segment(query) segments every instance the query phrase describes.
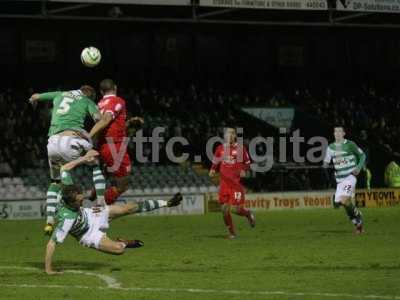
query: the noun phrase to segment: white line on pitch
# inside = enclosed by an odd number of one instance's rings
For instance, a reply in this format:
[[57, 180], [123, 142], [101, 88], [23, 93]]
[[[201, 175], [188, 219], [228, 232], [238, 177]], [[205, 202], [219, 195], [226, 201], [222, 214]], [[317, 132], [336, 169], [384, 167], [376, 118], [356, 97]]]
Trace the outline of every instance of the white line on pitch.
[[0, 287], [36, 288], [68, 289], [68, 288], [85, 289], [110, 290], [122, 291], [145, 292], [174, 293], [186, 293], [209, 294], [224, 294], [247, 295], [262, 295], [266, 296], [270, 295], [281, 296], [304, 297], [316, 296], [330, 298], [346, 298], [363, 299], [396, 300], [400, 300], [400, 296], [370, 295], [362, 295], [339, 293], [315, 293], [274, 291], [256, 291], [234, 290], [197, 289], [179, 289], [157, 288], [130, 287], [126, 288], [120, 287], [96, 287], [76, 285], [62, 286], [64, 285], [43, 285], [21, 284], [0, 284]]
[[[121, 284], [114, 278], [113, 277], [102, 274], [95, 273], [82, 271], [78, 270], [68, 270], [64, 273], [69, 273], [96, 277], [100, 279], [104, 282], [105, 282], [108, 288], [120, 288]], [[31, 267], [10, 266], [0, 266], [0, 269], [15, 269], [20, 270], [37, 271], [35, 272], [40, 271], [40, 269]]]
[[[342, 297], [358, 299], [385, 299], [400, 300], [400, 296], [372, 295], [361, 295], [341, 293], [313, 293], [295, 292], [273, 291], [257, 291], [235, 290], [196, 289], [177, 289], [161, 288], [129, 287], [124, 288], [115, 278], [107, 275], [77, 270], [67, 270], [66, 273], [69, 273], [97, 277], [106, 283], [107, 287], [94, 286], [94, 287], [79, 285], [63, 286], [65, 285], [43, 285], [21, 284], [0, 284], [0, 287], [10, 287], [33, 288], [52, 288], [59, 289], [66, 288], [89, 289], [97, 289], [99, 290], [112, 289], [124, 291], [149, 292], [172, 293], [179, 293], [218, 294], [254, 295], [296, 296], [298, 297], [315, 296], [337, 298], [344, 298]], [[0, 266], [0, 269], [14, 269], [34, 271], [40, 271], [40, 269], [31, 267], [9, 266]]]

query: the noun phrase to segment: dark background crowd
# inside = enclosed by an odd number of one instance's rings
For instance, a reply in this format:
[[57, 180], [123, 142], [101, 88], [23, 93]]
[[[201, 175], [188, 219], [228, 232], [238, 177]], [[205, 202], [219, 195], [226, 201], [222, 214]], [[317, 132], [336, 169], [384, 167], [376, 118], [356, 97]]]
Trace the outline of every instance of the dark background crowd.
[[[245, 142], [256, 136], [281, 136], [277, 128], [243, 113], [242, 107], [294, 107], [295, 116], [288, 134], [299, 128], [305, 136], [323, 135], [332, 141], [332, 125], [344, 124], [349, 138], [357, 142], [367, 153], [369, 166], [373, 175], [373, 186], [383, 186], [383, 170], [390, 161], [399, 161], [400, 126], [397, 114], [399, 110], [400, 38], [395, 30], [385, 29], [294, 27], [243, 27], [214, 26], [139, 24], [132, 26], [116, 22], [28, 20], [1, 19], [0, 24], [0, 68], [0, 108], [1, 123], [0, 174], [4, 176], [17, 175], [26, 168], [47, 168], [46, 147], [51, 106], [42, 103], [35, 109], [28, 104], [29, 96], [35, 92], [76, 89], [83, 84], [90, 84], [97, 88], [99, 81], [107, 76], [117, 81], [119, 94], [126, 99], [130, 116], [144, 116], [143, 134], [148, 136], [156, 126], [166, 127], [164, 137], [184, 136], [191, 145], [176, 150], [189, 152], [192, 160], [196, 154], [204, 154], [206, 143], [210, 136], [221, 135], [225, 126], [243, 127]], [[296, 188], [311, 189], [327, 187], [320, 171], [304, 169], [289, 171], [279, 164], [270, 173], [252, 175], [247, 182], [256, 190], [271, 190]], [[79, 59], [80, 51], [89, 44], [98, 47], [102, 53], [102, 62], [97, 68], [84, 68]], [[161, 163], [167, 163], [164, 149], [160, 148]], [[152, 149], [148, 144], [143, 151], [150, 158]], [[137, 129], [131, 128], [129, 132], [133, 136]], [[204, 159], [204, 166], [208, 167], [210, 162]], [[260, 146], [259, 153], [267, 150]]]
[[[184, 137], [190, 142], [188, 146], [175, 148], [175, 151], [189, 153], [191, 162], [197, 154], [206, 157], [205, 146], [209, 138], [217, 135], [222, 136], [223, 128], [227, 126], [235, 126], [244, 128], [244, 141], [248, 143], [254, 136], [277, 137], [276, 142], [281, 135], [277, 128], [248, 116], [241, 111], [241, 107], [295, 107], [296, 113], [291, 130], [287, 134], [288, 138], [293, 130], [300, 129], [307, 135], [312, 135], [313, 131], [308, 131], [310, 127], [320, 127], [328, 139], [332, 142], [332, 125], [343, 124], [348, 132], [349, 138], [355, 140], [368, 155], [368, 164], [375, 176], [375, 184], [382, 184], [381, 178], [385, 166], [391, 161], [399, 161], [399, 128], [396, 116], [399, 106], [396, 95], [384, 96], [373, 90], [360, 89], [361, 93], [345, 96], [328, 89], [323, 93], [319, 94], [307, 89], [296, 89], [285, 94], [281, 92], [268, 95], [249, 95], [238, 93], [231, 93], [213, 88], [201, 89], [193, 84], [184, 89], [163, 90], [155, 88], [134, 90], [120, 87], [120, 95], [126, 99], [129, 115], [144, 117], [145, 123], [142, 128], [144, 136], [151, 136], [153, 128], [162, 127], [166, 129], [162, 135], [165, 141], [159, 150], [160, 164], [170, 164], [166, 156], [165, 143], [172, 137]], [[5, 176], [17, 175], [26, 168], [47, 168], [46, 143], [52, 105], [43, 102], [35, 109], [26, 101], [34, 90], [30, 89], [22, 91], [8, 89], [0, 93], [0, 105], [7, 108], [0, 112], [3, 121], [0, 125], [3, 135], [0, 156], [0, 173]], [[279, 168], [279, 164], [266, 174], [255, 174], [253, 179], [247, 179], [249, 185], [258, 190], [303, 187], [307, 189], [326, 187], [321, 171], [303, 169], [291, 171]], [[145, 142], [143, 152], [151, 163], [152, 149], [151, 144]], [[279, 154], [278, 141], [274, 144], [274, 155], [276, 161]], [[130, 127], [128, 133], [133, 137], [139, 129]], [[132, 142], [129, 148], [135, 162], [135, 148]], [[204, 167], [209, 166], [210, 160], [203, 159]], [[288, 163], [294, 162], [289, 151]], [[267, 149], [260, 149], [260, 155]]]

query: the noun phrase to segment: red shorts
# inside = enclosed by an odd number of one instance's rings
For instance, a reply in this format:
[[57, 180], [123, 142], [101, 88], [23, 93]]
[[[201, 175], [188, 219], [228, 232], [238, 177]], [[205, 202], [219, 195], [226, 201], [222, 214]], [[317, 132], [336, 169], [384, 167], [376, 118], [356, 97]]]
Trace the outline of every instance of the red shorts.
[[[105, 164], [107, 168], [107, 172], [111, 174], [116, 177], [124, 177], [129, 175], [131, 171], [131, 161], [127, 150], [122, 149], [120, 150], [121, 146], [124, 146], [120, 143], [118, 144], [114, 144], [110, 146], [109, 144], [105, 144], [101, 145], [99, 150], [101, 159], [104, 164]], [[113, 157], [111, 149], [115, 147], [115, 154]]]
[[228, 204], [234, 206], [244, 205], [245, 203], [245, 192], [243, 188], [235, 187], [234, 188], [230, 187], [222, 187], [221, 185], [219, 195], [219, 203], [222, 204]]

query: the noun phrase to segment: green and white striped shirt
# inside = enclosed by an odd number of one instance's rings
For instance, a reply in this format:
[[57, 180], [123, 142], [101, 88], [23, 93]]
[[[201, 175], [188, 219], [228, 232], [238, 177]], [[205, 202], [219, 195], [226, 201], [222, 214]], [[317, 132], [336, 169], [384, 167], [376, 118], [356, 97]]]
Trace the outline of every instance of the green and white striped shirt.
[[328, 147], [325, 154], [324, 163], [329, 164], [332, 160], [335, 170], [335, 176], [337, 183], [340, 183], [356, 169], [360, 170], [364, 165], [366, 157], [364, 152], [354, 142], [345, 139], [342, 143], [331, 143]]
[[[52, 238], [56, 243], [62, 243], [65, 239], [68, 234], [70, 234], [76, 238], [79, 241], [82, 237], [89, 229], [89, 225], [87, 213], [82, 206], [79, 210], [74, 210], [65, 204], [61, 196], [61, 201], [57, 207], [56, 220], [56, 227], [53, 233]], [[61, 178], [62, 184], [67, 185], [73, 184], [72, 176], [69, 171], [61, 171]]]
[[57, 215], [57, 224], [52, 236], [52, 240], [58, 243], [62, 243], [68, 235], [69, 233], [79, 241], [82, 237], [89, 229], [89, 225], [87, 213], [82, 207], [77, 211], [74, 210], [64, 205], [59, 208]]

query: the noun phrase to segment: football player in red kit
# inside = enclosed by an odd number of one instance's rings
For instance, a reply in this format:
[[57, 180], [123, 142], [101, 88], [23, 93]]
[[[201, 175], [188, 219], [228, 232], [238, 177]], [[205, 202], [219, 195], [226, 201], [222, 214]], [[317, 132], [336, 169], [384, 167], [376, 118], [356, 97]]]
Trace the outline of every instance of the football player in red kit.
[[[127, 135], [127, 114], [125, 100], [117, 96], [117, 87], [112, 79], [104, 79], [100, 84], [100, 91], [103, 97], [98, 104], [99, 109], [102, 115], [102, 119], [94, 126], [90, 134], [92, 138], [92, 132], [96, 132], [98, 126], [103, 129], [98, 139], [98, 148], [101, 159], [107, 168], [107, 173], [111, 175], [113, 184], [105, 190], [105, 202], [109, 205], [113, 204], [120, 195], [128, 189], [129, 180], [129, 176], [131, 169], [131, 161], [127, 149], [128, 144]], [[136, 117], [129, 120], [133, 122], [138, 121], [143, 124], [143, 119]]]
[[238, 215], [246, 217], [252, 227], [255, 227], [255, 218], [253, 213], [244, 207], [245, 197], [245, 191], [240, 181], [241, 177], [245, 176], [246, 172], [250, 167], [250, 159], [246, 148], [236, 142], [236, 130], [233, 128], [226, 128], [224, 135], [224, 144], [219, 145], [215, 151], [213, 160], [209, 175], [210, 177], [214, 177], [219, 168], [220, 176], [219, 202], [222, 210], [224, 222], [229, 232], [228, 239], [234, 239], [236, 235], [231, 215], [232, 206], [234, 207], [233, 212]]

